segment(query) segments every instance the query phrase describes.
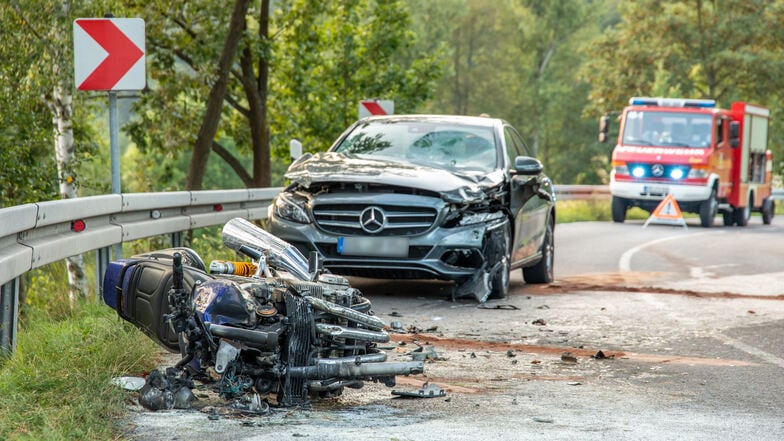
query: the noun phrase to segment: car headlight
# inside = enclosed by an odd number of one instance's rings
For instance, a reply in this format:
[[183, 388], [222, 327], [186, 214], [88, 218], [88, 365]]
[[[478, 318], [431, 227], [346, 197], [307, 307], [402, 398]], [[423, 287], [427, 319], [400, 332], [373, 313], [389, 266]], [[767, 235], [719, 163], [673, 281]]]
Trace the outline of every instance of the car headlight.
[[464, 213], [461, 217], [459, 221], [459, 225], [462, 226], [481, 224], [486, 225], [490, 222], [503, 218], [504, 216], [503, 212], [497, 211], [499, 212], [487, 213]]
[[274, 202], [273, 209], [274, 215], [283, 219], [300, 223], [311, 223], [305, 209], [305, 201], [288, 193], [280, 193]]

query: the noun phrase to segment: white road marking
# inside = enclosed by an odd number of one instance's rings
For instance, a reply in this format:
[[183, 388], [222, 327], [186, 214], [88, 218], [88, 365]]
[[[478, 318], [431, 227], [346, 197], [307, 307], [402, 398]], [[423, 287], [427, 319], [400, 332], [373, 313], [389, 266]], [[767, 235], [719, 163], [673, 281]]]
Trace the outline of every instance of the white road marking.
[[724, 335], [720, 335], [719, 338], [723, 343], [731, 346], [753, 356], [755, 356], [767, 362], [778, 366], [784, 368], [784, 359], [781, 358], [764, 351], [733, 338]]
[[631, 271], [630, 264], [632, 257], [638, 252], [646, 248], [657, 244], [676, 239], [680, 239], [684, 237], [691, 237], [712, 233], [710, 232], [700, 232], [686, 235], [682, 234], [666, 237], [644, 243], [632, 248], [623, 253], [619, 260], [619, 272], [627, 272]]

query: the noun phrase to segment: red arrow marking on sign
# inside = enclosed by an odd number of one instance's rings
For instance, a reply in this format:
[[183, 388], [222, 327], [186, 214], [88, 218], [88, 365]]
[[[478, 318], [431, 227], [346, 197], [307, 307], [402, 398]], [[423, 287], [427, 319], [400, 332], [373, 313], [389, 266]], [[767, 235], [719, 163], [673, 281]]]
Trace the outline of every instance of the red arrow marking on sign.
[[78, 90], [110, 90], [136, 63], [144, 54], [116, 25], [109, 20], [80, 20], [76, 23], [109, 54], [92, 73], [78, 86]]
[[363, 101], [362, 104], [369, 112], [372, 115], [386, 115], [386, 112], [384, 110], [377, 102], [373, 101]]

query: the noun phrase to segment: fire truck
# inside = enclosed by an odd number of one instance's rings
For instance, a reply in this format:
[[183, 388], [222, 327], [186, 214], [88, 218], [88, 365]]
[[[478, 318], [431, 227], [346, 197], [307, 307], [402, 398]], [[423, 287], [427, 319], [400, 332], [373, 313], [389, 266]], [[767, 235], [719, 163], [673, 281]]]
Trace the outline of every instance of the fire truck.
[[[770, 224], [775, 213], [775, 203], [771, 196], [772, 156], [767, 147], [768, 137], [769, 109], [744, 102], [734, 102], [729, 110], [716, 108], [715, 100], [633, 97], [618, 117], [620, 126], [617, 143], [612, 154], [610, 189], [612, 200], [611, 207], [613, 222], [623, 223], [628, 209], [636, 206], [652, 213], [667, 195], [672, 195], [682, 212], [698, 213], [702, 227], [712, 227], [717, 214], [721, 213], [724, 226], [747, 226], [752, 211], [762, 213], [763, 224]], [[608, 140], [609, 114], [600, 119], [599, 140], [604, 142]]]

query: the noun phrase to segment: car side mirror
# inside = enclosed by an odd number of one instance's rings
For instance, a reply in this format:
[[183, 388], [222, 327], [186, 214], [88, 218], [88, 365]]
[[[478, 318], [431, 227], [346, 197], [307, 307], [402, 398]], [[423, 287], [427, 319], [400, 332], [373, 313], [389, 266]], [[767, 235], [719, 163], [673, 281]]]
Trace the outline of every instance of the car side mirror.
[[543, 164], [537, 159], [532, 157], [524, 156], [517, 156], [515, 160], [514, 168], [517, 173], [521, 175], [537, 175], [543, 172]]
[[303, 147], [300, 141], [296, 139], [292, 139], [289, 146], [290, 148], [290, 158], [292, 162], [296, 161], [298, 159], [302, 156], [302, 149]]
[[739, 146], [740, 125], [738, 121], [731, 121], [729, 127], [729, 139], [730, 147], [735, 148]]

